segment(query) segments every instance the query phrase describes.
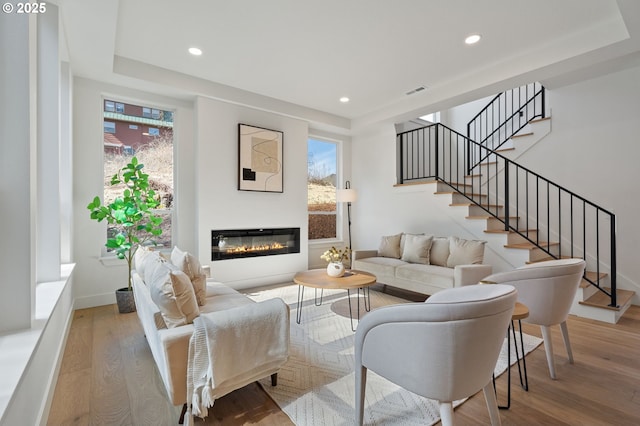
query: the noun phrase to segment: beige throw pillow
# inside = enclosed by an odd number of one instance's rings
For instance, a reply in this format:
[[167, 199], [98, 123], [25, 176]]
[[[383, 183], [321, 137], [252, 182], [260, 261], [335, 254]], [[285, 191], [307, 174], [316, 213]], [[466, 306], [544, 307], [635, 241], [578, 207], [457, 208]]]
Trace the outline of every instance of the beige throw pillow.
[[412, 263], [429, 264], [429, 254], [433, 239], [433, 236], [405, 234], [404, 237], [404, 245], [401, 260]]
[[171, 252], [171, 263], [174, 265], [188, 276], [193, 286], [195, 292], [198, 305], [203, 306], [206, 304], [206, 277], [199, 261], [196, 257], [189, 253], [181, 250], [176, 245]]
[[386, 257], [399, 259], [401, 256], [400, 246], [400, 242], [402, 234], [398, 234], [396, 235], [386, 236], [382, 236], [380, 245], [378, 249], [378, 255], [382, 257]]
[[449, 238], [445, 237], [434, 237], [431, 244], [429, 262], [432, 266], [433, 265], [446, 267], [450, 252], [449, 247], [450, 245]]
[[148, 282], [151, 298], [158, 307], [167, 327], [172, 328], [192, 323], [195, 318], [199, 316], [199, 311], [194, 289], [187, 275], [169, 263], [165, 263], [158, 267]]
[[459, 265], [482, 264], [483, 261], [485, 241], [471, 240], [466, 240], [455, 237], [449, 237], [449, 244], [450, 253], [447, 262], [447, 266], [451, 268]]
[[145, 261], [153, 252], [146, 247], [138, 247], [134, 254], [134, 267], [136, 271], [144, 282], [145, 276]]
[[405, 242], [408, 235], [425, 235], [424, 233], [418, 234], [403, 233], [401, 234], [400, 245], [400, 250], [402, 254], [404, 251]]

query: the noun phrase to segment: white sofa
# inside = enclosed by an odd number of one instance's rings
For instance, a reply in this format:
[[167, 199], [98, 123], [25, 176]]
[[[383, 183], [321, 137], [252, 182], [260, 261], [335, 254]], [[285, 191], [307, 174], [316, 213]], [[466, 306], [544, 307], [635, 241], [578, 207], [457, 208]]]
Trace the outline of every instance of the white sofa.
[[475, 284], [492, 273], [491, 265], [482, 264], [484, 257], [484, 241], [466, 240], [455, 237], [435, 237], [430, 235], [401, 233], [389, 236], [383, 236], [378, 250], [353, 250], [352, 255], [352, 268], [376, 274], [377, 282], [426, 295], [431, 295], [443, 289]]
[[[173, 405], [182, 405], [192, 400], [187, 393], [187, 377], [190, 339], [194, 331], [193, 321], [198, 317], [223, 318], [232, 330], [222, 330], [228, 338], [223, 346], [212, 345], [217, 362], [228, 367], [228, 371], [222, 372], [225, 380], [220, 383], [214, 383], [207, 391], [209, 396], [214, 399], [270, 375], [274, 386], [276, 384], [277, 372], [287, 359], [289, 344], [289, 307], [280, 298], [258, 303], [221, 283], [207, 282], [199, 263], [194, 257], [175, 248], [169, 262], [156, 253], [138, 249], [136, 256], [136, 269], [133, 273], [133, 288], [138, 316], [141, 322], [152, 353], [169, 398]], [[265, 330], [265, 318], [268, 318], [267, 333], [255, 333], [256, 327]], [[256, 354], [247, 362], [246, 352], [252, 353], [251, 348], [256, 348]], [[180, 280], [186, 284], [180, 289]], [[243, 365], [238, 365], [240, 358], [244, 361]]]

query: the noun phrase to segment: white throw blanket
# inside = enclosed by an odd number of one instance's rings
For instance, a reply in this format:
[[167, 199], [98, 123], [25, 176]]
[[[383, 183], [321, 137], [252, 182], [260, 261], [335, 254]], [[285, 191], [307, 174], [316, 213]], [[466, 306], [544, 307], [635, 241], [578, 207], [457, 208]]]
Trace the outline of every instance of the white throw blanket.
[[205, 418], [208, 414], [208, 407], [213, 406], [215, 398], [224, 396], [215, 390], [221, 387], [226, 387], [235, 382], [239, 384], [248, 379], [256, 380], [265, 376], [252, 377], [285, 362], [288, 356], [289, 336], [288, 308], [281, 299], [272, 299], [267, 301], [200, 315], [194, 322], [194, 331], [190, 339], [187, 375], [187, 410], [185, 418], [185, 425], [189, 426], [193, 424], [193, 415]]

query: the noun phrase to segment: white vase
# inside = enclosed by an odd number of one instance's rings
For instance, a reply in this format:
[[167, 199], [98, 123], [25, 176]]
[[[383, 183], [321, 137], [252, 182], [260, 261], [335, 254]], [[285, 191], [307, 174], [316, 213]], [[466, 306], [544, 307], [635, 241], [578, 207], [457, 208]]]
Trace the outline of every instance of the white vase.
[[345, 268], [343, 263], [341, 262], [330, 262], [327, 267], [327, 274], [332, 277], [341, 277], [343, 276], [345, 272]]

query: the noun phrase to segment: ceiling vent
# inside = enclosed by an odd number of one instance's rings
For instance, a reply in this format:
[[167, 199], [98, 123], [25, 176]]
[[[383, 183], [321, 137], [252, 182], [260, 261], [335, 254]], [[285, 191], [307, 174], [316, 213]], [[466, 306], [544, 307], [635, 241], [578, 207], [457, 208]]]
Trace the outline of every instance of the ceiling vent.
[[406, 95], [412, 95], [414, 94], [422, 91], [426, 89], [425, 88], [424, 86], [421, 86], [407, 92], [406, 91]]

